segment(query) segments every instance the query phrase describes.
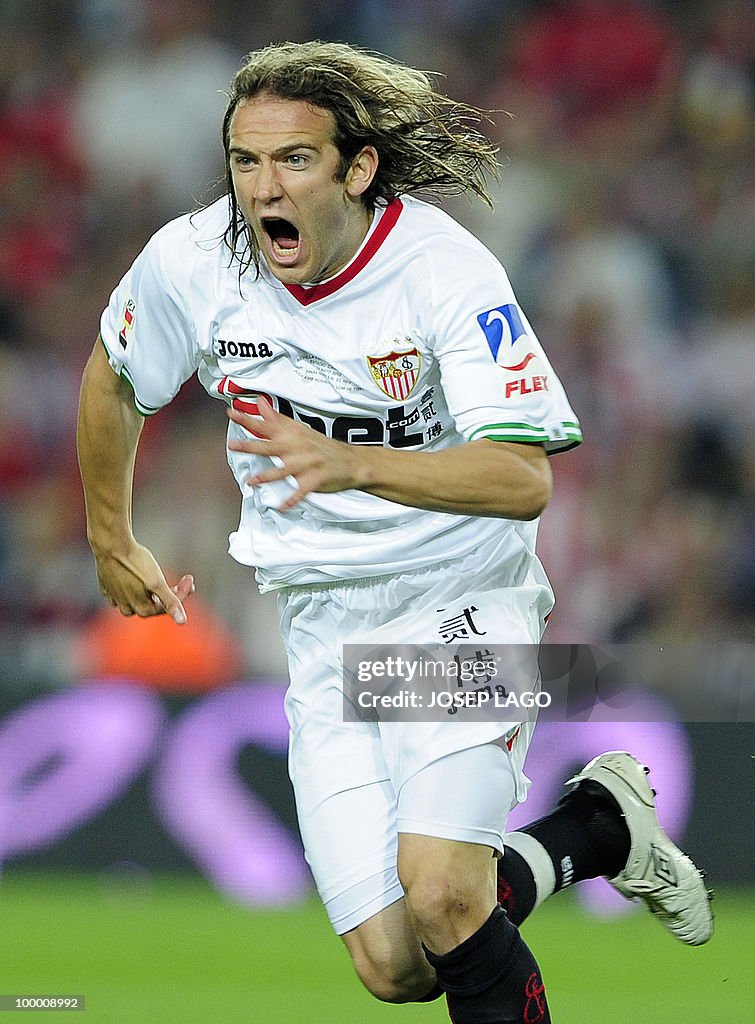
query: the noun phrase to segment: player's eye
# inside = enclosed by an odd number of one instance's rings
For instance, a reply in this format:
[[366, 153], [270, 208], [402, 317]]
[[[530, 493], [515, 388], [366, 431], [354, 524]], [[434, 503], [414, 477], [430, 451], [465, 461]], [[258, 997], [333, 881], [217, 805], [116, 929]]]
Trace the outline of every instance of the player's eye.
[[242, 154], [236, 154], [234, 157], [234, 165], [241, 169], [249, 169], [255, 165], [254, 159], [250, 156]]
[[286, 163], [290, 166], [296, 168], [304, 167], [307, 162], [307, 158], [302, 154], [293, 153], [288, 155], [286, 158]]

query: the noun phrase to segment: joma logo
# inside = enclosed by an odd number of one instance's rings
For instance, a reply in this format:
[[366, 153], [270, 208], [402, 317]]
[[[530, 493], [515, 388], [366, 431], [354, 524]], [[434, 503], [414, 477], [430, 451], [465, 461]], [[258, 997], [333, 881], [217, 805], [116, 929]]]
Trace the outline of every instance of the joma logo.
[[219, 356], [223, 357], [227, 356], [243, 358], [268, 358], [273, 356], [273, 352], [266, 342], [257, 343], [228, 341], [223, 339], [217, 339], [216, 344], [216, 351]]

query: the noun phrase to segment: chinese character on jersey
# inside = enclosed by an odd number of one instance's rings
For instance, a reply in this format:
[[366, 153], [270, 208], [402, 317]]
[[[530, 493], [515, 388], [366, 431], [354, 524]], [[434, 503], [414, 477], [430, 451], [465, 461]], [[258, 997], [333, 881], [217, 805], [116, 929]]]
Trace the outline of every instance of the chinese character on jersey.
[[457, 665], [457, 687], [464, 687], [463, 673], [469, 673], [473, 676], [472, 681], [475, 685], [487, 685], [495, 675], [486, 670], [487, 660], [493, 658], [492, 652], [487, 649], [483, 652], [479, 649], [475, 652], [474, 656], [454, 654], [452, 661]]
[[[485, 635], [486, 631], [477, 629], [473, 619], [473, 614], [479, 610], [474, 605], [469, 608], [464, 608], [463, 612], [444, 621], [439, 626], [439, 632], [445, 643], [450, 643], [456, 640], [468, 639], [472, 635], [478, 636]], [[446, 609], [438, 609], [439, 612]]]

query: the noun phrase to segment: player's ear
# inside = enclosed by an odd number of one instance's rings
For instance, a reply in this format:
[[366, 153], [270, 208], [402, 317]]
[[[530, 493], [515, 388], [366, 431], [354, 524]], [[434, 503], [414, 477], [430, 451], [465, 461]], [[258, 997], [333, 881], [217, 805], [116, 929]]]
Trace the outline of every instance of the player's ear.
[[357, 198], [364, 194], [372, 182], [376, 173], [379, 159], [377, 151], [374, 146], [365, 146], [355, 156], [345, 178], [345, 186], [347, 194], [353, 198]]

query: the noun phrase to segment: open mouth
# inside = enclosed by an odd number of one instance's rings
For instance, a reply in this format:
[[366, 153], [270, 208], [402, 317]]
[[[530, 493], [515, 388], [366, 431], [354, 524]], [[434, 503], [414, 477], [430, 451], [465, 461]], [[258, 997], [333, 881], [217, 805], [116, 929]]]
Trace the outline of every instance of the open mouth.
[[300, 244], [300, 235], [298, 229], [290, 222], [282, 218], [264, 218], [261, 223], [264, 230], [270, 240], [272, 255], [277, 262], [286, 265], [292, 264], [298, 256]]

